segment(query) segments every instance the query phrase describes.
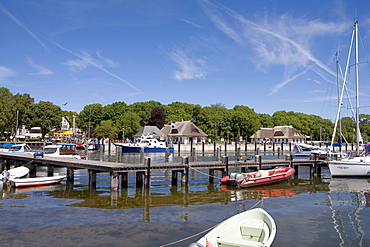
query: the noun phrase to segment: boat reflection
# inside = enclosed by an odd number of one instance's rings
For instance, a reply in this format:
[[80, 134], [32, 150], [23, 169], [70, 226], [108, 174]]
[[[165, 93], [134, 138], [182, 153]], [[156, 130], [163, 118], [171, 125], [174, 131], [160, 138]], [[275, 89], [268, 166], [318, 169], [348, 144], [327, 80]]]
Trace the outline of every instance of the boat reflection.
[[251, 188], [245, 189], [241, 189], [230, 186], [225, 185], [221, 185], [221, 190], [229, 192], [231, 201], [254, 200], [259, 200], [263, 198], [278, 197], [288, 197], [292, 196], [296, 194], [291, 187], [287, 187], [283, 188], [269, 186], [265, 187]]
[[360, 179], [358, 178], [331, 178], [329, 185], [329, 191], [328, 196], [329, 202], [329, 206], [332, 211], [332, 216], [334, 228], [338, 234], [340, 241], [340, 246], [364, 246], [363, 240], [365, 236], [365, 232], [360, 224], [362, 222], [366, 222], [367, 219], [364, 216], [361, 211], [365, 208], [370, 207], [370, 180], [365, 178]]

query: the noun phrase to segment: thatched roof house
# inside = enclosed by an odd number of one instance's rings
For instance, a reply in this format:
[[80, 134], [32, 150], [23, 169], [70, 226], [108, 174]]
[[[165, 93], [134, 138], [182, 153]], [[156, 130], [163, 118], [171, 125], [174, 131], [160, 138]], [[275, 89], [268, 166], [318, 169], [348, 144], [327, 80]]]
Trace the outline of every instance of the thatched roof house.
[[292, 126], [276, 126], [273, 128], [261, 128], [254, 134], [250, 137], [252, 142], [256, 142], [260, 143], [264, 142], [283, 143], [299, 142], [303, 142], [305, 138], [305, 137], [301, 134]]
[[161, 129], [163, 133], [167, 136], [172, 138], [172, 142], [174, 143], [178, 143], [178, 142], [186, 144], [192, 141], [195, 144], [199, 142], [205, 142], [205, 138], [209, 135], [206, 134], [198, 127], [191, 121], [179, 121], [181, 122], [177, 122], [170, 124], [172, 125], [166, 125]]

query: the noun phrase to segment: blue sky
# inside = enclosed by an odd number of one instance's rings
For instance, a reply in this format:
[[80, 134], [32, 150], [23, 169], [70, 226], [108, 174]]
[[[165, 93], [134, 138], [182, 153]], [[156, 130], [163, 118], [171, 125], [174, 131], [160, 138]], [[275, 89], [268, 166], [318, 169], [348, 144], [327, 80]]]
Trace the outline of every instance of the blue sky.
[[[339, 62], [344, 72], [355, 16], [359, 22], [361, 39], [360, 61], [364, 62], [360, 67], [360, 105], [370, 106], [368, 52], [370, 48], [370, 1], [273, 1], [221, 0], [217, 1], [195, 0], [113, 0], [109, 1], [91, 0], [87, 1], [77, 0], [44, 0], [24, 1], [18, 0], [6, 1], [2, 0], [0, 6], [0, 86], [9, 88], [12, 93], [29, 93], [37, 101], [50, 101], [66, 110], [79, 112], [88, 104], [99, 103], [104, 106], [119, 101], [129, 104], [154, 100], [166, 105], [177, 101], [206, 106], [219, 103], [230, 109], [237, 105], [244, 105], [254, 109], [258, 113], [272, 114], [276, 111], [284, 110], [318, 115], [324, 118], [335, 119], [337, 97], [335, 53], [339, 52]], [[365, 106], [359, 112], [370, 114]], [[349, 95], [354, 95], [350, 88]]]

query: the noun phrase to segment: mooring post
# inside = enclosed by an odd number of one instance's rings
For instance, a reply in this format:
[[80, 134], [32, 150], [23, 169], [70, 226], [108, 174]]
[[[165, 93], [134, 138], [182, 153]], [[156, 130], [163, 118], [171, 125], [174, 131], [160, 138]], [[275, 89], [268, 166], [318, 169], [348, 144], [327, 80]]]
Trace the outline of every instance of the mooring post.
[[97, 172], [93, 170], [89, 169], [88, 168], [89, 178], [89, 186], [92, 187], [96, 187], [96, 176]]
[[259, 168], [257, 169], [261, 170], [262, 168], [262, 158], [260, 155], [258, 158], [258, 164], [259, 162], [258, 166]]
[[203, 156], [205, 152], [205, 143], [206, 142], [202, 141], [202, 152]]
[[140, 150], [140, 162], [144, 162], [145, 160], [144, 159], [145, 155], [144, 151], [144, 147], [141, 147]]
[[74, 180], [74, 168], [72, 167], [67, 167], [67, 181], [72, 182], [73, 184]]
[[223, 171], [222, 177], [227, 176], [229, 173], [228, 160], [228, 156], [223, 156], [222, 158], [222, 162], [225, 166], [225, 169]]
[[238, 162], [241, 156], [241, 149], [239, 146], [236, 151], [237, 158]]
[[276, 143], [272, 142], [272, 147], [273, 155], [275, 155], [275, 144]]
[[166, 147], [165, 152], [165, 163], [169, 162], [169, 158], [170, 154], [169, 149], [170, 148]]
[[216, 151], [216, 142], [213, 142], [214, 150], [214, 154]]
[[177, 170], [172, 170], [172, 174], [171, 185], [173, 186], [177, 186], [178, 180], [178, 174]]
[[111, 150], [111, 139], [109, 139], [108, 142], [108, 152], [110, 156]]
[[189, 169], [190, 167], [189, 162], [189, 158], [187, 157], [185, 157], [185, 167], [184, 171], [182, 175], [182, 185], [186, 185], [188, 184], [189, 176]]
[[122, 147], [118, 146], [116, 146], [116, 161], [117, 163], [121, 163], [122, 161]]
[[277, 152], [278, 159], [282, 158], [281, 157], [281, 151], [279, 146]]
[[181, 148], [181, 144], [179, 140], [178, 141], [178, 148], [177, 152], [180, 153]]
[[227, 142], [225, 140], [224, 145], [225, 154], [227, 154]]
[[214, 181], [214, 169], [209, 169], [209, 183], [213, 183]]
[[119, 183], [119, 176], [117, 172], [118, 171], [114, 171], [110, 173], [111, 181], [111, 191], [118, 191]]
[[121, 175], [121, 187], [124, 188], [128, 188], [128, 172], [122, 172]]
[[143, 186], [143, 177], [145, 176], [145, 172], [136, 172], [136, 187], [138, 188], [142, 188]]
[[192, 149], [192, 161], [195, 162], [196, 160], [196, 149], [194, 146]]
[[151, 166], [151, 159], [150, 157], [146, 157], [145, 160], [145, 165], [147, 170], [146, 171], [144, 182], [144, 186], [145, 188], [149, 188], [150, 186], [150, 182]]
[[53, 166], [49, 164], [47, 166], [47, 176], [49, 177], [53, 176], [54, 170], [53, 171]]

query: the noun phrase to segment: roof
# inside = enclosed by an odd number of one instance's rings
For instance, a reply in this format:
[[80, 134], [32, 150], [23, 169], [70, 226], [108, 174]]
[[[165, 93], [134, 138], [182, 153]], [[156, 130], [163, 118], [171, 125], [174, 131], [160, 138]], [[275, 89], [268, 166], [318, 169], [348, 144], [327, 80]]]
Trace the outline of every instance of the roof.
[[162, 132], [168, 136], [175, 137], [207, 137], [208, 135], [206, 134], [198, 127], [191, 121], [180, 121], [182, 122], [177, 122], [173, 123], [170, 125], [166, 125], [162, 128]]
[[273, 128], [261, 128], [254, 134], [249, 138], [256, 139], [304, 139], [304, 136], [297, 131], [293, 126], [276, 126]]
[[166, 137], [162, 131], [156, 126], [144, 126], [138, 133], [134, 135], [135, 138], [139, 138], [143, 136], [144, 134], [144, 136], [148, 135], [152, 135], [154, 139], [155, 138], [159, 138], [162, 135]]

